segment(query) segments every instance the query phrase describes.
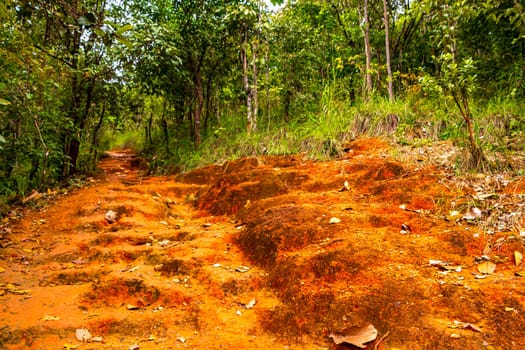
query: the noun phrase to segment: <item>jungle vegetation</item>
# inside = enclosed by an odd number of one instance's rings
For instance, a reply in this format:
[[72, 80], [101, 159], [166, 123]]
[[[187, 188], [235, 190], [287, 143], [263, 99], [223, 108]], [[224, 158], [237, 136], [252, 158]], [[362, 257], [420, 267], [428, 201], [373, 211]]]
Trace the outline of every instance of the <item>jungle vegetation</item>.
[[457, 165], [466, 169], [494, 170], [504, 168], [520, 172], [519, 164], [512, 162], [512, 155], [523, 152], [525, 124], [525, 9], [521, 0], [194, 0], [6, 0], [0, 6], [0, 203], [11, 203], [35, 190], [44, 191], [76, 175], [92, 173], [103, 151], [113, 148], [131, 148], [147, 159], [150, 172], [173, 172], [246, 155], [306, 153], [313, 158], [336, 157], [342, 144], [362, 134], [376, 135], [389, 134], [402, 145], [451, 139], [467, 151]]

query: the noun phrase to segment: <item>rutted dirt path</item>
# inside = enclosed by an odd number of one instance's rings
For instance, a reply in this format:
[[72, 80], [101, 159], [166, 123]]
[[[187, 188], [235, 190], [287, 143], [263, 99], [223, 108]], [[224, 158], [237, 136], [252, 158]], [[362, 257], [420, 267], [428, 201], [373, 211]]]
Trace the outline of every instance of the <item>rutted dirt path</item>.
[[[416, 161], [400, 162], [391, 157], [392, 150], [381, 140], [372, 139], [350, 143], [343, 158], [328, 162], [311, 162], [299, 156], [250, 158], [203, 168], [175, 177], [143, 177], [133, 166], [135, 162], [128, 153], [114, 153], [99, 164], [106, 174], [38, 211], [29, 211], [3, 225], [0, 240], [0, 349], [177, 349], [353, 349], [353, 345], [334, 345], [329, 334], [350, 334], [349, 329], [374, 325], [378, 337], [366, 345], [372, 349], [519, 349], [525, 347], [525, 278], [515, 252], [525, 253], [523, 240], [516, 228], [524, 224], [520, 205], [525, 191], [523, 180], [484, 179], [484, 190], [466, 184], [462, 186], [446, 170], [430, 165], [422, 152]], [[75, 339], [78, 328], [90, 331], [90, 343]], [[473, 208], [481, 208], [480, 216], [470, 217]], [[503, 214], [515, 226], [504, 227]], [[500, 222], [488, 220], [498, 211]], [[488, 224], [500, 227], [493, 233]], [[493, 197], [504, 203], [496, 207]], [[491, 272], [487, 260], [497, 268]]]
[[[245, 268], [247, 261], [230, 240], [239, 231], [230, 218], [208, 216], [192, 208], [190, 200], [202, 186], [177, 183], [168, 177], [142, 178], [138, 172], [129, 169], [130, 157], [126, 154], [115, 153], [100, 164], [105, 176], [63, 198], [40, 212], [31, 212], [12, 226], [11, 233], [4, 237], [1, 265], [6, 271], [0, 275], [4, 287], [1, 298], [1, 347], [16, 349], [59, 349], [66, 345], [78, 345], [86, 349], [100, 348], [127, 349], [136, 344], [142, 349], [201, 348], [215, 349], [253, 347], [275, 347], [275, 338], [257, 331], [255, 311], [245, 307], [255, 298], [258, 307], [271, 307], [278, 301], [266, 290], [259, 290], [262, 271], [254, 267]], [[80, 344], [75, 338], [75, 330], [87, 328], [93, 337], [102, 336], [103, 343]], [[111, 210], [117, 214], [116, 222], [110, 224], [105, 216]]]

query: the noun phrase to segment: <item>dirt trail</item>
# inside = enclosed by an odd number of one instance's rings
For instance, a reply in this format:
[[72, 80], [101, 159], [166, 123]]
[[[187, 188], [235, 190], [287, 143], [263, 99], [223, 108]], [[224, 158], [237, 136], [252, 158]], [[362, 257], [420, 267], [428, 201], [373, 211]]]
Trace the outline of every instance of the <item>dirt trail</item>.
[[[262, 273], [258, 268], [243, 269], [247, 262], [230, 240], [238, 231], [229, 218], [208, 216], [196, 211], [188, 201], [201, 186], [175, 183], [172, 178], [145, 178], [129, 168], [130, 158], [128, 154], [115, 153], [100, 164], [106, 175], [64, 197], [40, 212], [27, 212], [23, 219], [13, 224], [10, 234], [5, 236], [1, 265], [6, 271], [0, 275], [3, 286], [0, 315], [0, 348], [19, 349], [61, 349], [65, 344], [80, 345], [75, 338], [76, 329], [87, 328], [93, 337], [102, 336], [104, 343], [81, 344], [78, 348], [103, 348], [126, 349], [136, 343], [142, 349], [201, 348], [233, 348], [252, 347], [276, 347], [274, 337], [257, 332], [255, 310], [242, 307], [255, 298], [258, 307], [272, 307], [277, 301], [268, 290], [258, 290]], [[116, 221], [109, 224], [104, 215], [110, 210], [118, 214]]]
[[[379, 331], [376, 340], [366, 344], [373, 349], [517, 349], [525, 347], [525, 278], [514, 275], [523, 268], [515, 264], [514, 251], [523, 252], [523, 241], [515, 232], [505, 231], [488, 236], [479, 227], [459, 219], [474, 203], [466, 185], [461, 190], [447, 172], [422, 160], [400, 163], [390, 156], [392, 150], [381, 140], [373, 139], [351, 143], [344, 158], [328, 162], [311, 162], [299, 156], [250, 158], [204, 168], [175, 177], [145, 177], [133, 167], [136, 161], [126, 152], [114, 153], [100, 163], [105, 175], [43, 207], [3, 224], [0, 239], [0, 349], [140, 349], [353, 349], [351, 345], [334, 345], [328, 335], [371, 324]], [[499, 198], [516, 199], [525, 192], [522, 182], [509, 182], [497, 190]], [[479, 271], [485, 253], [496, 265], [496, 271], [483, 276]], [[76, 329], [87, 329], [93, 337], [89, 343], [76, 340]], [[462, 214], [450, 214], [453, 208]]]

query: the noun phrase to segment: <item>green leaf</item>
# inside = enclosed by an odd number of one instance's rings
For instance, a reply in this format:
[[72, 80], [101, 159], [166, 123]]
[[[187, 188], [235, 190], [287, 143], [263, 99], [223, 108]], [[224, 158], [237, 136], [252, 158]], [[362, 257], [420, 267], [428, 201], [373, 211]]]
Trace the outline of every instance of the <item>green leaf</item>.
[[133, 25], [129, 24], [126, 24], [122, 26], [116, 31], [118, 34], [122, 34], [132, 29], [133, 29]]
[[1, 135], [0, 136], [0, 143], [6, 143], [6, 139]]
[[103, 30], [99, 28], [95, 28], [94, 31], [96, 35], [102, 38], [106, 36], [106, 32]]
[[131, 49], [132, 48], [132, 44], [128, 39], [117, 33], [115, 33], [115, 37], [120, 43], [124, 44], [127, 48]]
[[10, 102], [2, 98], [0, 98], [0, 105], [10, 105]]

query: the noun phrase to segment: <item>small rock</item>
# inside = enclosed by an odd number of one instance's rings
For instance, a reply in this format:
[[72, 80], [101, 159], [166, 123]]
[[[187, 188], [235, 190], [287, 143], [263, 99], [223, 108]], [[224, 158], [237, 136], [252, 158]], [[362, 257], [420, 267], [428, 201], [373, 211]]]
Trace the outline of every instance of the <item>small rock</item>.
[[140, 348], [140, 346], [136, 343], [132, 344], [132, 345], [128, 347], [128, 350], [139, 350]]

